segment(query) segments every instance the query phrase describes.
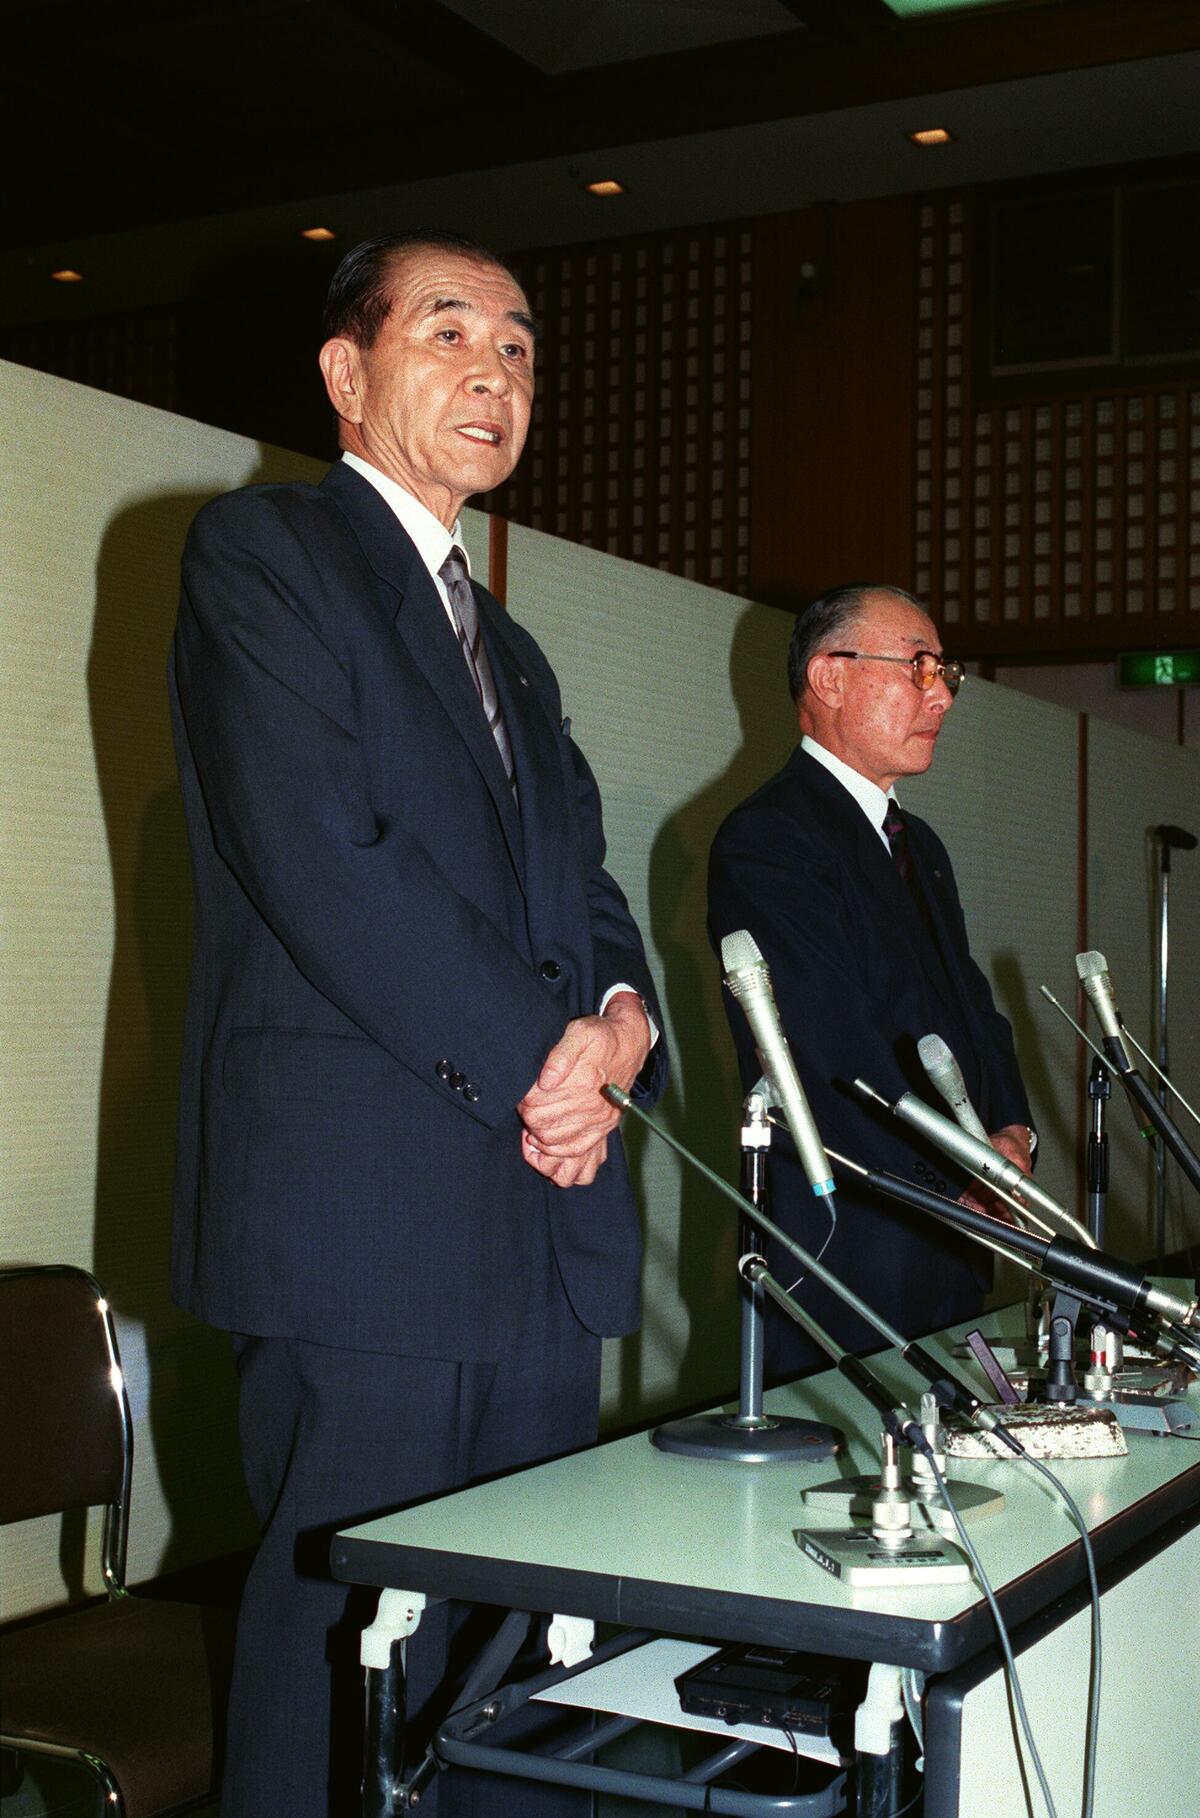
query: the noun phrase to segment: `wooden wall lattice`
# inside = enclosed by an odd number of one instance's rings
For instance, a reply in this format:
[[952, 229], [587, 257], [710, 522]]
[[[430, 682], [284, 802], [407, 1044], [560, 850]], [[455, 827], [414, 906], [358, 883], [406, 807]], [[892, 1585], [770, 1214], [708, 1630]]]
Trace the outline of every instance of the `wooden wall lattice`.
[[971, 398], [970, 198], [946, 196], [919, 204], [915, 393], [916, 479], [914, 506], [916, 589], [966, 653], [1025, 648], [1074, 650], [1200, 637], [1200, 388], [1176, 382], [1104, 389], [1102, 379], [1081, 382], [1079, 394], [974, 407]]
[[752, 237], [748, 224], [733, 224], [579, 248], [522, 254], [513, 261], [544, 331], [538, 391], [526, 454], [511, 481], [487, 500], [488, 507], [523, 524], [735, 593], [747, 593], [750, 567], [750, 464]]
[[112, 394], [168, 410], [177, 409], [178, 315], [174, 306], [155, 310], [93, 318], [76, 324], [39, 325], [6, 329], [0, 339], [0, 357]]

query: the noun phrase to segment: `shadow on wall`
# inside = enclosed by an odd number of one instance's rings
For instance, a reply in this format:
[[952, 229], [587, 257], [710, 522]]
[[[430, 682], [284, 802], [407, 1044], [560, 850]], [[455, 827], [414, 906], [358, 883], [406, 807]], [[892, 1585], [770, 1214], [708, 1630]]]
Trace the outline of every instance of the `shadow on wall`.
[[[235, 1380], [225, 1339], [171, 1306], [169, 1283], [170, 1225], [178, 1074], [192, 932], [192, 885], [180, 796], [171, 744], [166, 689], [166, 661], [179, 585], [179, 559], [189, 523], [210, 492], [158, 494], [123, 509], [108, 526], [97, 561], [95, 615], [87, 681], [95, 760], [111, 863], [115, 926], [99, 1095], [94, 1268], [118, 1318], [135, 1415], [145, 1415], [169, 1521], [151, 1570], [164, 1571], [246, 1545], [254, 1533], [237, 1457]], [[251, 482], [295, 476], [295, 459], [264, 448]], [[79, 1572], [64, 1558], [64, 1575], [75, 1590]]]
[[1049, 1025], [1043, 1000], [1033, 995], [1020, 956], [1012, 950], [1000, 950], [992, 954], [991, 971], [997, 1006], [1011, 1022], [1018, 1045], [1021, 1071], [1030, 1101], [1052, 1110], [1040, 1112], [1039, 1142], [1046, 1141], [1055, 1152], [1071, 1156], [1077, 1143], [1073, 1120], [1074, 1082], [1060, 1080], [1047, 1065], [1047, 1050], [1040, 1031]]
[[[707, 938], [707, 864], [712, 840], [725, 817], [784, 763], [799, 736], [787, 692], [782, 636], [777, 657], [764, 653], [763, 611], [757, 607], [742, 614], [733, 628], [729, 660], [730, 689], [739, 714], [741, 743], [721, 776], [709, 783], [664, 822], [651, 850], [649, 881], [651, 932], [661, 965], [672, 1046], [672, 1077], [659, 1113], [674, 1135], [731, 1183], [738, 1184], [742, 1094], [725, 1011], [719, 964]], [[701, 1176], [684, 1165], [681, 1181], [676, 1290], [687, 1316], [687, 1337], [676, 1378], [688, 1406], [736, 1394], [738, 1372], [737, 1213]], [[656, 1308], [646, 1304], [646, 1333], [623, 1342], [621, 1366], [621, 1419], [649, 1412], [640, 1402], [640, 1345], [655, 1338]], [[638, 1167], [644, 1141], [657, 1140], [638, 1132], [632, 1158]]]

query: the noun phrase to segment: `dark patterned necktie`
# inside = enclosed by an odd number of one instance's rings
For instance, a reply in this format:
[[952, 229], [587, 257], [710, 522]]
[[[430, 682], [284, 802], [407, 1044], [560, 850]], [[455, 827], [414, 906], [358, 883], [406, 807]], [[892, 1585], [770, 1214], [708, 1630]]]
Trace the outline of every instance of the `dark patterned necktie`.
[[937, 938], [927, 900], [913, 865], [907, 825], [898, 804], [890, 797], [883, 823], [883, 831], [887, 839], [895, 867], [906, 887], [923, 923], [936, 945]]
[[911, 892], [913, 888], [912, 865], [906, 823], [897, 803], [889, 797], [882, 829], [887, 840], [895, 867]]
[[437, 572], [446, 587], [462, 651], [498, 750], [511, 788], [516, 792], [515, 774], [510, 741], [498, 698], [490, 660], [483, 641], [477, 605], [471, 588], [464, 555], [456, 544]]

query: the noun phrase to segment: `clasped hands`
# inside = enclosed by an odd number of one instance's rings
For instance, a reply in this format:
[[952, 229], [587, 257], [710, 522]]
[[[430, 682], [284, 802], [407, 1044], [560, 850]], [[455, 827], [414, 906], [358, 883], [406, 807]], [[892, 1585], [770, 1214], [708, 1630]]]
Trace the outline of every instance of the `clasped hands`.
[[[1032, 1174], [1032, 1157], [1029, 1131], [1024, 1125], [1010, 1125], [990, 1135], [988, 1141], [997, 1152], [1027, 1175]], [[1014, 1225], [1018, 1222], [1007, 1203], [981, 1184], [959, 1195], [960, 1203], [974, 1210], [988, 1213]]]
[[573, 1019], [546, 1058], [537, 1079], [516, 1108], [522, 1121], [522, 1156], [530, 1166], [560, 1187], [590, 1184], [607, 1157], [607, 1138], [619, 1121], [620, 1111], [601, 1095], [604, 1084], [612, 1082], [628, 1092], [642, 1067], [651, 1047], [651, 1030], [640, 999], [634, 992], [616, 992], [601, 1014]]

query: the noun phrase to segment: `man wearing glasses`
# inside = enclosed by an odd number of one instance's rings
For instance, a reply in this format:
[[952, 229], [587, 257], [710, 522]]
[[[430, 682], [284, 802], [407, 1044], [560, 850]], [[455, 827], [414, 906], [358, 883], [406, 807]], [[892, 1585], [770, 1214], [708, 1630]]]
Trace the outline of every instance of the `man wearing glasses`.
[[[894, 784], [929, 768], [940, 731], [963, 679], [962, 666], [943, 655], [937, 630], [918, 600], [896, 587], [855, 584], [830, 590], [798, 617], [789, 649], [787, 674], [803, 738], [785, 767], [728, 817], [714, 841], [709, 874], [709, 926], [714, 943], [741, 927], [752, 933], [769, 966], [784, 1028], [825, 1143], [859, 1162], [957, 1196], [969, 1181], [901, 1124], [857, 1100], [848, 1087], [860, 1075], [893, 1102], [906, 1089], [934, 1099], [915, 1050], [920, 1037], [935, 1032], [949, 1044], [962, 1069], [971, 1099], [998, 1150], [1028, 1172], [1033, 1134], [1009, 1024], [996, 1008], [987, 980], [972, 958], [949, 855], [929, 824], [898, 808]], [[924, 1216], [854, 1191], [846, 1178], [839, 1179], [837, 1229], [812, 1193], [786, 1136], [773, 1143], [769, 1173], [774, 1216], [866, 1300], [911, 1336], [969, 1317], [980, 1309], [988, 1278], [987, 1255]], [[849, 1349], [871, 1348], [879, 1339], [821, 1284], [811, 1280], [802, 1287], [803, 1305]], [[768, 1323], [767, 1367], [777, 1380], [819, 1360], [814, 1346], [788, 1321]], [[744, 1085], [748, 1089], [763, 1072], [744, 1015], [725, 995]], [[786, 1284], [797, 1274], [782, 1254], [775, 1261]]]

